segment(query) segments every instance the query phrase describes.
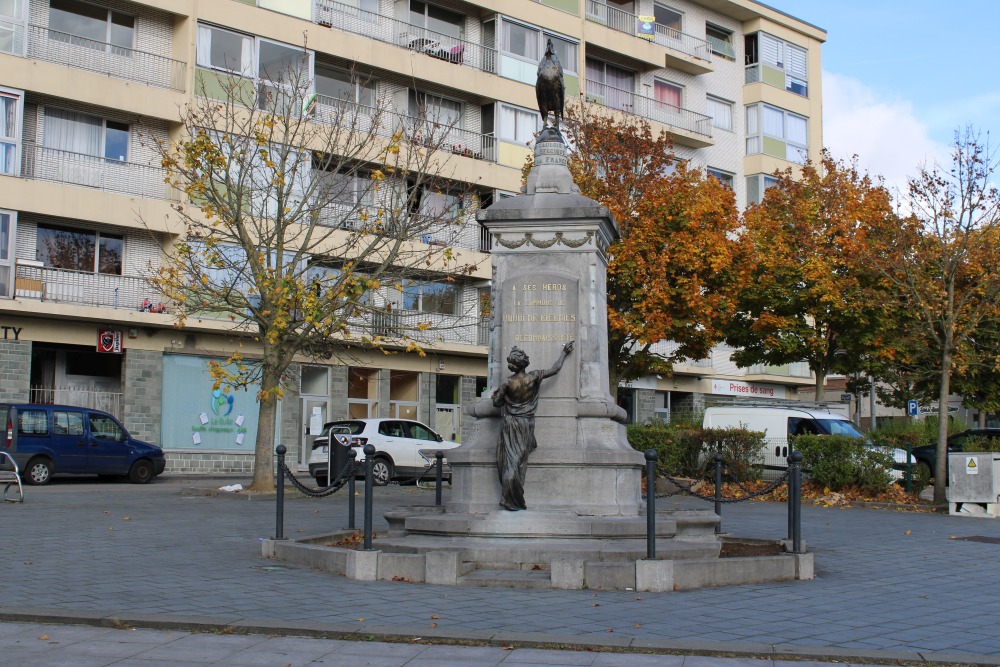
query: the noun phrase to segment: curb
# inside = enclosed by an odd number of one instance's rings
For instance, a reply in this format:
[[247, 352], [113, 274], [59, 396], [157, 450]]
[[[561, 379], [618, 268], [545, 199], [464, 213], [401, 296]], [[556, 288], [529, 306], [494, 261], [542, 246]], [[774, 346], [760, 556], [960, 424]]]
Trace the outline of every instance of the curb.
[[484, 631], [368, 626], [361, 623], [315, 623], [307, 621], [283, 621], [225, 616], [178, 615], [55, 610], [44, 608], [16, 608], [0, 606], [0, 621], [8, 622], [91, 626], [118, 629], [136, 628], [181, 631], [204, 634], [236, 634], [405, 643], [531, 647], [544, 649], [733, 657], [802, 661], [889, 663], [893, 664], [912, 663], [993, 667], [1000, 667], [1000, 656], [973, 654], [856, 649], [836, 647], [815, 647], [786, 644], [766, 644], [615, 637], [596, 639], [546, 633], [500, 633]]

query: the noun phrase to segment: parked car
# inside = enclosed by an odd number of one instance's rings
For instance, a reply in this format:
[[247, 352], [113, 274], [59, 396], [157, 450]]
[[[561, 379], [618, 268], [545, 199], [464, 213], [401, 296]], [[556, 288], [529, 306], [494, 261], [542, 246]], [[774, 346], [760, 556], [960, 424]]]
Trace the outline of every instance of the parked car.
[[[772, 478], [787, 468], [787, 459], [790, 450], [789, 439], [799, 435], [840, 435], [856, 438], [865, 438], [845, 415], [808, 407], [799, 407], [792, 404], [769, 406], [741, 405], [708, 407], [705, 411], [703, 421], [704, 428], [744, 428], [748, 430], [765, 432], [765, 448], [761, 454], [766, 478]], [[906, 460], [906, 451], [898, 448], [886, 451], [893, 457], [893, 469], [890, 473], [894, 481], [903, 481]]]
[[27, 484], [42, 485], [50, 482], [54, 474], [95, 474], [105, 478], [127, 475], [132, 483], [145, 484], [164, 471], [165, 457], [160, 447], [134, 439], [115, 417], [103, 411], [72, 406], [41, 404], [9, 404], [0, 404], [0, 423], [7, 426], [0, 447], [10, 454], [20, 469], [22, 478]]
[[[958, 453], [964, 451], [964, 446], [971, 436], [984, 437], [993, 440], [1000, 440], [1000, 428], [977, 428], [966, 430], [950, 436], [947, 441], [947, 454]], [[913, 456], [917, 461], [917, 465], [927, 467], [922, 472], [923, 478], [933, 478], [937, 459], [936, 443], [916, 447], [911, 450]], [[947, 470], [947, 460], [945, 465]]]
[[[320, 486], [326, 486], [328, 481], [329, 442], [331, 435], [336, 439], [338, 435], [349, 437], [350, 446], [357, 449], [357, 461], [364, 460], [362, 450], [365, 444], [373, 444], [376, 449], [373, 473], [375, 485], [387, 485], [392, 479], [415, 476], [426, 470], [429, 464], [434, 462], [433, 452], [457, 447], [459, 443], [445, 440], [426, 425], [416, 421], [401, 419], [368, 419], [337, 420], [325, 424], [320, 436], [313, 442], [309, 460], [309, 472]], [[337, 475], [340, 471], [333, 471], [333, 476]]]

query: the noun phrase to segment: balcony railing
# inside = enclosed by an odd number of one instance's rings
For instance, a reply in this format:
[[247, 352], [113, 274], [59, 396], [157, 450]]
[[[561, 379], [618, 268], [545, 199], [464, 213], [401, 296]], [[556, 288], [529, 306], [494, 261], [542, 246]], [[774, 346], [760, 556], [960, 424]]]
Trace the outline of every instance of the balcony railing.
[[123, 417], [122, 404], [123, 392], [114, 392], [90, 390], [73, 387], [60, 387], [34, 386], [29, 388], [29, 402], [35, 404], [49, 404], [64, 405], [99, 410], [107, 412], [120, 419]]
[[586, 80], [586, 100], [590, 102], [636, 115], [683, 130], [706, 136], [711, 137], [711, 120], [709, 116], [604, 84]]
[[26, 178], [72, 184], [113, 192], [147, 198], [177, 200], [177, 193], [164, 182], [166, 172], [160, 167], [122, 161], [41, 146], [31, 142], [24, 142], [22, 149], [22, 166], [21, 175]]
[[487, 328], [486, 338], [488, 341], [488, 321], [481, 317], [464, 315], [450, 315], [403, 310], [375, 311], [365, 318], [365, 326], [370, 327], [373, 334], [388, 338], [405, 337], [421, 343], [445, 342], [472, 345], [482, 345], [484, 321]]
[[[659, 45], [711, 63], [711, 49], [707, 40], [684, 33], [664, 25], [653, 23], [654, 32], [652, 41]], [[614, 30], [635, 36], [640, 37], [638, 28], [641, 23], [635, 15], [610, 6], [598, 0], [587, 0], [587, 7], [586, 18], [593, 22], [602, 24]]]
[[37, 299], [43, 301], [75, 304], [129, 310], [149, 310], [143, 305], [159, 298], [156, 292], [143, 277], [113, 275], [30, 265], [17, 263], [15, 270], [15, 297]]
[[122, 47], [58, 31], [43, 26], [29, 25], [27, 57], [104, 74], [113, 77], [134, 81], [148, 85], [184, 91], [186, 63], [165, 56]]
[[369, 37], [382, 42], [421, 52], [434, 58], [492, 73], [496, 72], [497, 50], [466, 40], [460, 39], [372, 12], [361, 10], [353, 6], [329, 0], [319, 0], [316, 5], [315, 22], [322, 25]]

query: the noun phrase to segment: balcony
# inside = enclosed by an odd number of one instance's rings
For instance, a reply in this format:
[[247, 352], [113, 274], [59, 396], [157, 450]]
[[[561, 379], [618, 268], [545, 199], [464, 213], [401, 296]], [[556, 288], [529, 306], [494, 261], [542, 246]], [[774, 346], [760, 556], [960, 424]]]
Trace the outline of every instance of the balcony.
[[488, 318], [468, 315], [451, 315], [403, 310], [374, 311], [359, 321], [359, 325], [371, 330], [372, 334], [387, 338], [407, 338], [423, 344], [438, 343], [454, 343], [468, 345], [483, 345], [488, 343]]
[[684, 33], [664, 25], [652, 23], [652, 34], [642, 34], [639, 27], [645, 24], [635, 15], [610, 6], [598, 0], [587, 0], [586, 17], [588, 21], [606, 26], [614, 31], [631, 35], [637, 39], [667, 48], [666, 61], [655, 63], [661, 66], [666, 66], [693, 74], [702, 74], [712, 71], [712, 51], [708, 40]]
[[22, 147], [22, 167], [21, 174], [24, 178], [69, 184], [92, 188], [108, 192], [161, 200], [177, 200], [177, 193], [164, 182], [167, 173], [161, 168], [148, 165], [121, 161], [41, 146], [25, 141]]
[[157, 293], [143, 277], [114, 275], [39, 266], [33, 262], [27, 264], [17, 260], [15, 268], [15, 297], [62, 303], [128, 310], [148, 310], [152, 312], [161, 312], [159, 305], [149, 306], [148, 301], [158, 299]]
[[39, 25], [29, 25], [27, 57], [103, 74], [113, 77], [138, 82], [147, 85], [183, 91], [185, 77], [186, 63], [164, 56], [121, 47], [57, 31]]
[[591, 103], [633, 114], [668, 126], [675, 138], [675, 142], [694, 147], [704, 147], [712, 144], [711, 120], [709, 116], [604, 84], [587, 80], [586, 85], [586, 100]]
[[321, 25], [372, 38], [381, 42], [420, 52], [437, 59], [491, 73], [496, 73], [497, 50], [486, 46], [433, 31], [389, 17], [330, 0], [317, 0], [314, 22]]

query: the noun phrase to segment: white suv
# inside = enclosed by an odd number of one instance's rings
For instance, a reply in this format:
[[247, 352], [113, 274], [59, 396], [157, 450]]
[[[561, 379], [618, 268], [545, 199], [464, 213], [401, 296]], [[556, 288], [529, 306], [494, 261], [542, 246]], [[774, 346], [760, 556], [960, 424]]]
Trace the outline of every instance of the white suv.
[[[356, 448], [358, 462], [364, 461], [363, 447], [367, 444], [375, 445], [376, 450], [373, 474], [375, 484], [381, 486], [388, 484], [393, 478], [414, 477], [427, 470], [428, 465], [435, 462], [434, 453], [438, 450], [446, 450], [459, 446], [456, 442], [447, 441], [424, 424], [411, 420], [386, 418], [382, 419], [350, 419], [326, 423], [320, 436], [313, 442], [309, 462], [309, 472], [320, 486], [326, 486], [328, 482], [329, 441], [332, 433], [334, 440], [349, 440], [351, 448]], [[341, 471], [331, 471], [334, 478]]]

